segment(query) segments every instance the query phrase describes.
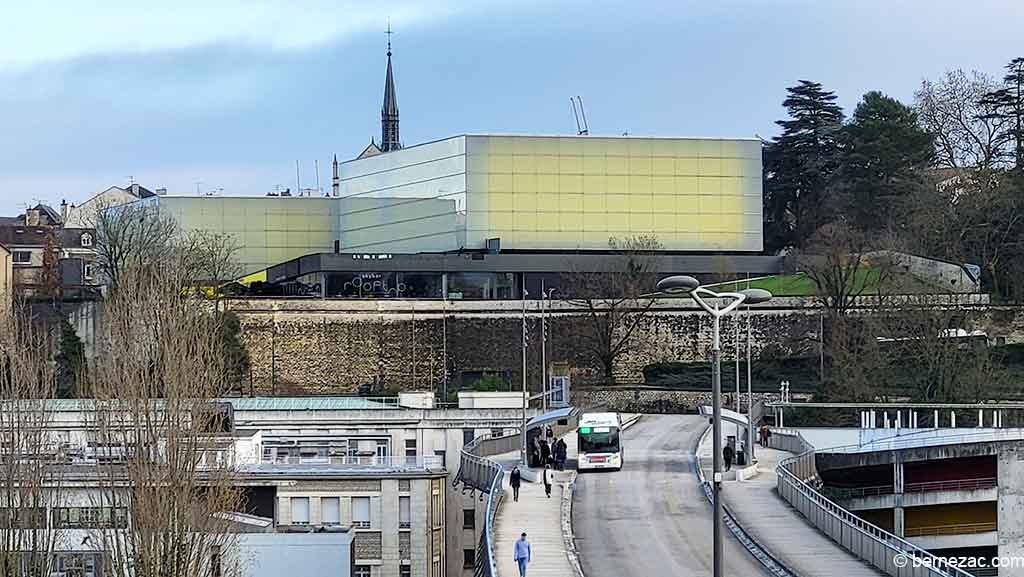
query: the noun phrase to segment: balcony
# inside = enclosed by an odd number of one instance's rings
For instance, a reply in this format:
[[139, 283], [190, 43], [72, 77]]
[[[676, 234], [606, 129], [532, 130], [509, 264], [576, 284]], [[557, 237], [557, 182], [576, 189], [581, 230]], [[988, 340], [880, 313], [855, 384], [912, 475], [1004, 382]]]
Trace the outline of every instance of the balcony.
[[907, 527], [904, 532], [905, 538], [920, 547], [931, 550], [937, 549], [987, 547], [992, 547], [998, 545], [997, 522], [986, 522], [984, 523], [970, 523], [930, 526]]
[[[904, 484], [904, 494], [941, 491], [973, 491], [993, 488], [997, 486], [997, 478], [979, 478], [973, 479], [934, 481]], [[831, 498], [843, 500], [874, 496], [889, 495], [894, 493], [894, 485], [873, 486], [852, 488], [829, 488], [825, 491]]]
[[274, 462], [263, 462], [256, 464], [243, 464], [238, 466], [239, 472], [260, 476], [264, 475], [281, 476], [293, 475], [297, 476], [330, 473], [344, 474], [363, 473], [382, 474], [386, 473], [445, 472], [443, 457], [431, 455], [414, 457], [406, 456], [351, 456], [311, 457], [293, 456]]

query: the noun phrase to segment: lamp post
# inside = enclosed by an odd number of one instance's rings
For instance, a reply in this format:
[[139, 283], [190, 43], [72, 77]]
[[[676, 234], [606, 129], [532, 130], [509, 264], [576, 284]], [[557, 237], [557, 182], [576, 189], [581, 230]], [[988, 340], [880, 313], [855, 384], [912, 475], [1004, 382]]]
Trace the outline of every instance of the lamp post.
[[[689, 276], [676, 275], [662, 279], [657, 283], [658, 291], [669, 294], [687, 294], [705, 311], [713, 317], [712, 367], [713, 371], [712, 389], [713, 429], [713, 467], [712, 490], [713, 512], [713, 577], [722, 577], [722, 505], [720, 495], [720, 488], [722, 477], [721, 419], [721, 383], [720, 332], [721, 318], [739, 307], [742, 303], [755, 304], [767, 301], [771, 298], [771, 293], [762, 289], [747, 289], [737, 292], [717, 293], [701, 286], [698, 280]], [[711, 306], [704, 297], [725, 301]]]
[[550, 301], [551, 297], [556, 290], [555, 288], [544, 289], [544, 282], [542, 279], [541, 284], [542, 307], [541, 314], [541, 330], [542, 340], [541, 344], [542, 368], [542, 386], [543, 412], [546, 413], [548, 409], [548, 403], [549, 389], [548, 391], [549, 380], [547, 372], [546, 358], [547, 340], [547, 330], [546, 321], [550, 305]]

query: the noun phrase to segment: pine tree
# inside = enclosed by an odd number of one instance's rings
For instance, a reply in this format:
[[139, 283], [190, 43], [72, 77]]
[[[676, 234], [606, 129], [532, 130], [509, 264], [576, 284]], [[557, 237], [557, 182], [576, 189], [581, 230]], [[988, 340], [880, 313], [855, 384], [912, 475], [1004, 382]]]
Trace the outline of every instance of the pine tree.
[[1024, 172], [1024, 57], [1019, 57], [1010, 61], [1006, 66], [1007, 73], [1003, 79], [1003, 87], [987, 94], [982, 99], [982, 104], [990, 108], [991, 112], [987, 116], [992, 119], [1002, 122], [999, 140], [1004, 143], [1013, 144], [1012, 161], [1015, 171]]
[[933, 137], [920, 127], [916, 113], [909, 107], [877, 91], [866, 93], [842, 133], [841, 165], [836, 188], [841, 194], [842, 213], [854, 226], [865, 232], [893, 228], [895, 217], [907, 196], [924, 186], [922, 170], [930, 166], [934, 155]]
[[74, 328], [63, 315], [60, 319], [60, 329], [59, 350], [56, 358], [57, 370], [57, 395], [61, 398], [70, 398], [76, 395], [79, 381], [86, 369], [86, 361], [84, 345], [76, 333]]
[[815, 82], [801, 80], [798, 85], [787, 89], [788, 95], [783, 104], [789, 114], [790, 119], [777, 121], [784, 131], [768, 145], [765, 151], [765, 238], [767, 249], [772, 250], [788, 247], [801, 247], [820, 225], [828, 222], [832, 205], [828, 190], [839, 163], [839, 139], [843, 118], [842, 110], [835, 102], [836, 96]]

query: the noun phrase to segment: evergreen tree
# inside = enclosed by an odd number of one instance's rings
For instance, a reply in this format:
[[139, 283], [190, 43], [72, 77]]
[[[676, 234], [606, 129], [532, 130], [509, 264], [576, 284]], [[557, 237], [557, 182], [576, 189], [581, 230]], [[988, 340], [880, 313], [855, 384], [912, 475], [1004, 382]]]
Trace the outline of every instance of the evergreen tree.
[[787, 247], [801, 247], [820, 225], [828, 222], [832, 205], [828, 191], [839, 163], [839, 139], [843, 118], [842, 110], [835, 102], [836, 96], [815, 82], [801, 80], [798, 85], [787, 89], [788, 95], [783, 104], [789, 114], [789, 119], [777, 121], [783, 132], [766, 147], [764, 158], [765, 239], [767, 248], [772, 251]]
[[227, 311], [220, 314], [218, 325], [226, 374], [229, 383], [240, 391], [244, 390], [244, 386], [249, 376], [250, 360], [247, 349], [240, 336], [241, 331], [239, 317], [235, 312]]
[[61, 398], [70, 398], [75, 396], [77, 385], [86, 368], [86, 361], [84, 345], [67, 319], [61, 316], [60, 321], [60, 331], [59, 350], [56, 357], [57, 369], [57, 395]]
[[854, 226], [863, 231], [894, 230], [894, 219], [903, 199], [924, 185], [923, 170], [931, 165], [934, 154], [933, 137], [920, 127], [916, 113], [909, 107], [877, 91], [867, 92], [857, 107], [850, 121], [844, 128], [842, 138], [842, 160], [836, 189], [841, 192], [843, 214]]
[[1014, 168], [1019, 172], [1024, 172], [1024, 57], [1018, 57], [1009, 62], [1006, 66], [1007, 73], [1003, 79], [1003, 87], [988, 93], [980, 100], [990, 111], [986, 116], [997, 121], [1002, 121], [999, 139], [1002, 143], [1009, 143], [1013, 145], [1011, 155]]

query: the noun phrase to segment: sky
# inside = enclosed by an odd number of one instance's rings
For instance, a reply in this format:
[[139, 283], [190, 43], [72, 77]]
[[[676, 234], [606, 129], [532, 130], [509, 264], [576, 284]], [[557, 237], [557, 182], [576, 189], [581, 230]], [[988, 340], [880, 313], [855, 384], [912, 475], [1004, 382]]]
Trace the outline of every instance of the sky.
[[921, 81], [959, 67], [997, 74], [1008, 60], [1024, 54], [1018, 28], [1024, 20], [1024, 2], [1015, 0], [682, 0], [621, 2], [600, 0], [348, 1], [177, 0], [173, 2], [127, 0], [27, 2], [0, 0], [4, 49], [0, 51], [0, 216], [16, 214], [32, 203], [79, 203], [107, 187], [135, 182], [175, 194], [205, 193], [262, 195], [278, 186], [295, 188], [297, 159], [303, 187], [315, 185], [314, 160], [319, 162], [321, 186], [329, 190], [331, 157], [354, 158], [374, 136], [379, 141], [388, 21], [393, 31], [393, 62], [401, 119], [401, 137], [406, 146], [468, 132], [575, 134], [569, 96], [582, 95], [592, 133], [674, 136], [774, 136], [786, 88], [801, 79], [816, 80], [837, 93], [848, 114], [865, 91], [880, 90], [909, 104]]

